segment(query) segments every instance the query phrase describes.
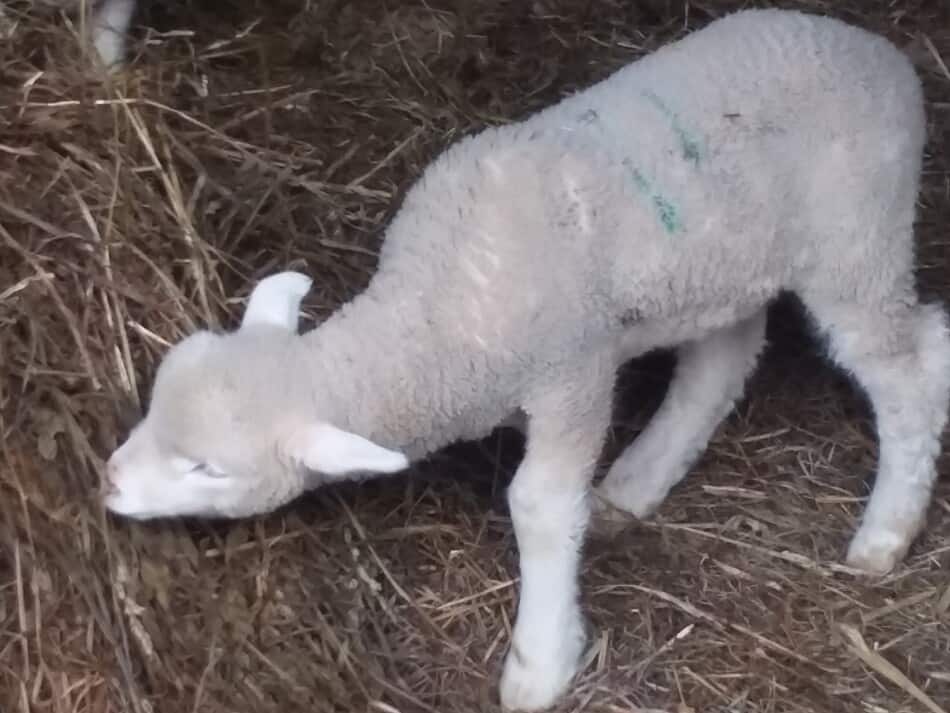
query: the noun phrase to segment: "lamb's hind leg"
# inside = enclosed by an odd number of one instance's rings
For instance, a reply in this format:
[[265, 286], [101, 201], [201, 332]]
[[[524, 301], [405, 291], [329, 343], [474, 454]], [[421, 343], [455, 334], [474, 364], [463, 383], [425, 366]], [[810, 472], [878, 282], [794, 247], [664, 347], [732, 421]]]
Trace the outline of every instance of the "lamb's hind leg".
[[902, 559], [922, 527], [936, 477], [936, 462], [950, 398], [950, 340], [945, 313], [939, 306], [918, 304], [912, 290], [905, 290], [885, 301], [844, 301], [821, 295], [803, 295], [804, 302], [828, 337], [833, 359], [852, 373], [869, 398], [875, 414], [879, 445], [879, 455], [876, 479], [861, 525], [850, 543], [847, 559], [849, 565], [878, 574], [890, 570]]
[[764, 310], [732, 327], [720, 330], [703, 339], [680, 347], [676, 369], [666, 397], [657, 412], [637, 438], [616, 460], [596, 490], [601, 499], [615, 507], [641, 518], [650, 514], [665, 498], [672, 487], [682, 479], [705, 448], [715, 430], [742, 395], [747, 378], [754, 369], [765, 341], [766, 311]]

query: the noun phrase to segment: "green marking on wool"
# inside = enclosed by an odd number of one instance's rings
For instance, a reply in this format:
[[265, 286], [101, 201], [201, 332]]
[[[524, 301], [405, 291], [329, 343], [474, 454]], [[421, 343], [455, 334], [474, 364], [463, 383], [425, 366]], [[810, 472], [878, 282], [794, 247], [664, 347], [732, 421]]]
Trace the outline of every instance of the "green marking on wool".
[[654, 191], [650, 182], [639, 169], [635, 167], [629, 159], [624, 159], [622, 163], [629, 170], [634, 183], [638, 190], [650, 199], [659, 220], [669, 234], [681, 232], [683, 228], [677, 209], [671, 202], [662, 195]]
[[700, 149], [699, 142], [688, 133], [680, 123], [677, 116], [656, 93], [651, 90], [646, 89], [641, 91], [642, 96], [649, 100], [656, 108], [660, 110], [669, 121], [680, 142], [682, 153], [684, 159], [698, 165], [700, 158]]
[[630, 170], [636, 186], [644, 193], [650, 193], [650, 185], [649, 183], [638, 169], [632, 166], [629, 160], [625, 160], [624, 163]]
[[660, 219], [667, 231], [672, 234], [680, 231], [682, 227], [679, 221], [676, 209], [663, 197], [659, 195], [653, 195], [653, 201]]

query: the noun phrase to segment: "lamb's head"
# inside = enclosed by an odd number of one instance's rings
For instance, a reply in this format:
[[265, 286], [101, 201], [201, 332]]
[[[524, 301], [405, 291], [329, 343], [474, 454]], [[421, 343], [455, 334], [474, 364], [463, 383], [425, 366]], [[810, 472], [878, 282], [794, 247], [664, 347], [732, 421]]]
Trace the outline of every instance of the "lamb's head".
[[148, 413], [106, 463], [105, 506], [115, 513], [138, 519], [183, 515], [240, 517], [271, 510], [291, 500], [313, 484], [358, 473], [392, 473], [407, 467], [406, 457], [320, 419], [311, 395], [300, 381], [304, 345], [296, 334], [299, 306], [311, 283], [308, 277], [287, 271], [262, 280], [252, 293], [239, 330], [226, 334], [199, 331], [176, 344], [163, 359], [156, 375]]

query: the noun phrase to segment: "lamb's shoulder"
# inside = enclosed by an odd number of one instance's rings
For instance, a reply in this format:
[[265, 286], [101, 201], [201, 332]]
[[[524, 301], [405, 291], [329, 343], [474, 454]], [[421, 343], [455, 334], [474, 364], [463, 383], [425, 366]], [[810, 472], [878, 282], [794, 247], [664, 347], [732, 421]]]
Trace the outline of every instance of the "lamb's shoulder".
[[526, 123], [491, 128], [456, 142], [435, 159], [411, 186], [386, 232], [380, 254], [379, 269], [417, 269], [422, 260], [435, 269], [457, 270], [471, 254], [489, 250], [511, 269], [519, 267], [525, 252], [534, 253], [540, 246], [547, 257], [557, 252], [555, 231], [564, 224], [573, 207], [569, 197], [581, 190], [587, 191], [596, 181], [596, 160], [588, 155], [591, 146], [579, 144], [570, 133]]

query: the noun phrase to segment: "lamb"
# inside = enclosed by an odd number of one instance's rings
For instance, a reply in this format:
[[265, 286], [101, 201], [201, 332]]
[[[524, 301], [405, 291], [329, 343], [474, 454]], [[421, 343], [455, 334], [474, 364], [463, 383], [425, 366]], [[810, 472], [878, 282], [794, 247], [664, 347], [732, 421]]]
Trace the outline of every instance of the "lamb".
[[[489, 128], [450, 147], [422, 173], [389, 226], [370, 285], [315, 329], [298, 335], [298, 312], [311, 280], [298, 272], [277, 273], [257, 283], [238, 329], [227, 333], [197, 332], [171, 348], [156, 373], [149, 412], [107, 462], [103, 501], [111, 512], [138, 519], [172, 516], [242, 517], [273, 510], [309, 489], [347, 479], [397, 472], [456, 440], [481, 438], [508, 418], [525, 423], [526, 450], [508, 491], [521, 575], [517, 617], [500, 682], [500, 701], [509, 710], [540, 710], [554, 703], [570, 686], [586, 641], [577, 592], [580, 548], [595, 502], [645, 518], [685, 474], [738, 398], [764, 344], [766, 307], [782, 292], [797, 294], [828, 343], [831, 358], [854, 376], [874, 407], [881, 454], [873, 492], [847, 554], [849, 564], [872, 573], [889, 571], [902, 559], [924, 522], [936, 473], [935, 461], [950, 402], [950, 334], [943, 308], [920, 301], [913, 282], [913, 227], [925, 133], [923, 95], [913, 66], [889, 41], [837, 20], [785, 10], [748, 10], [725, 16], [520, 123]], [[680, 360], [665, 401], [647, 428], [591, 487], [610, 419], [616, 375], [621, 362], [659, 347], [677, 347]]]

